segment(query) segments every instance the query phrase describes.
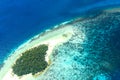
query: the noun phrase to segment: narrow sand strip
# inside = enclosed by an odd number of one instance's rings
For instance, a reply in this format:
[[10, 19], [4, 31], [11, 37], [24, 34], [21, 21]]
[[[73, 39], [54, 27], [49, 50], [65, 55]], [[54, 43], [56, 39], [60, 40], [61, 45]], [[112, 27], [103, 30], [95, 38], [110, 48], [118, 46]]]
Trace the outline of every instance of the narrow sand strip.
[[38, 35], [28, 41], [22, 45], [17, 49], [16, 50], [5, 62], [5, 64], [0, 71], [0, 80], [34, 80], [34, 77], [30, 74], [20, 77], [17, 76], [13, 74], [12, 70], [12, 66], [15, 62], [21, 55], [21, 53], [25, 52], [27, 50], [31, 49], [31, 48], [39, 46], [41, 44], [46, 44], [48, 45], [48, 49], [45, 59], [48, 63], [49, 61], [49, 57], [52, 52], [52, 50], [53, 50], [55, 46], [59, 45], [67, 41], [72, 37], [73, 31], [72, 26], [68, 25], [64, 26], [63, 28], [63, 26], [59, 28], [53, 29], [52, 31], [48, 31], [41, 35]]

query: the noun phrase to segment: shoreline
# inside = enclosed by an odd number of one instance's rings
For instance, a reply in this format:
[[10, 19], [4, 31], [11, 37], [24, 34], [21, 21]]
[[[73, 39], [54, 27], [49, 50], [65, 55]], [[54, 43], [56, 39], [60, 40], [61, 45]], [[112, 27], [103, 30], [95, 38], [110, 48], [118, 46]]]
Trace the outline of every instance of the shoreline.
[[[35, 36], [26, 42], [21, 45], [9, 56], [7, 60], [4, 61], [4, 66], [1, 68], [0, 73], [0, 80], [8, 80], [6, 79], [15, 80], [25, 80], [29, 78], [28, 77], [29, 77], [33, 78], [34, 77], [30, 74], [23, 76], [21, 77], [23, 78], [19, 79], [20, 78], [14, 75], [14, 77], [12, 71], [12, 66], [15, 62], [21, 55], [21, 53], [25, 52], [25, 51], [38, 46], [42, 44], [47, 44], [49, 48], [48, 49], [47, 53], [45, 57], [45, 59], [49, 64], [49, 59], [50, 61], [49, 56], [51, 55], [52, 51], [54, 48], [54, 47], [59, 45], [65, 42], [70, 39], [73, 33], [72, 28], [73, 27], [69, 25], [65, 25], [61, 24], [63, 25], [58, 25], [58, 27], [53, 29], [52, 31], [52, 29], [49, 31], [47, 31], [41, 34], [41, 33]], [[63, 36], [65, 33], [67, 36], [68, 37]], [[27, 77], [25, 76], [29, 76]]]
[[[11, 54], [10, 55], [7, 60], [4, 61], [4, 65], [0, 70], [0, 80], [9, 80], [7, 79], [14, 80], [26, 80], [30, 78], [31, 80], [35, 80], [34, 76], [30, 75], [32, 74], [25, 75], [20, 78], [15, 75], [12, 73], [12, 69], [11, 68], [14, 63], [17, 59], [18, 58], [20, 57], [21, 53], [23, 53], [25, 51], [38, 46], [41, 44], [47, 44], [49, 48], [48, 49], [47, 53], [45, 57], [45, 60], [49, 63], [50, 58], [49, 57], [51, 54], [55, 46], [58, 46], [67, 41], [71, 38], [74, 33], [73, 32], [71, 24], [77, 21], [79, 21], [79, 19], [77, 19], [73, 21], [72, 19], [72, 23], [70, 20], [68, 23], [57, 25], [57, 27], [55, 26], [54, 28], [47, 31], [44, 31], [44, 34], [43, 32], [35, 36], [21, 45]], [[119, 7], [117, 8], [109, 8], [102, 11], [109, 12], [120, 12], [120, 8]], [[67, 37], [66, 37], [62, 35], [67, 35]], [[38, 76], [40, 76], [39, 74]]]

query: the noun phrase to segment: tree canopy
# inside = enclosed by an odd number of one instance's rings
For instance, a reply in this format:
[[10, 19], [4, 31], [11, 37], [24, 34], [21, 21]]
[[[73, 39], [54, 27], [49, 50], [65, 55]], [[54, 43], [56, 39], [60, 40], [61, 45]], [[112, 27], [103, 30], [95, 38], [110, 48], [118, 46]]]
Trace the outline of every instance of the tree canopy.
[[36, 73], [42, 71], [46, 68], [48, 64], [45, 60], [46, 51], [48, 50], [48, 46], [44, 44], [39, 46], [26, 51], [27, 52], [22, 53], [22, 56], [18, 59], [17, 59], [15, 64], [14, 64], [12, 68], [14, 73], [15, 74], [19, 76], [20, 76], [31, 73], [34, 75]]

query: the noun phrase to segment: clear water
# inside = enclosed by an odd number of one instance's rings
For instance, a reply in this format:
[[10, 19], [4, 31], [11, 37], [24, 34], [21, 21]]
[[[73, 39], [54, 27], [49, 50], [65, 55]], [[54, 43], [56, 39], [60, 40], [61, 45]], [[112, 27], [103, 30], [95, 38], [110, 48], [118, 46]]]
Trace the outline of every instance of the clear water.
[[[118, 6], [120, 3], [120, 1], [118, 0], [56, 0], [58, 1], [54, 0], [50, 1], [51, 0], [34, 0], [36, 1], [30, 0], [1, 0], [0, 3], [0, 65], [1, 63], [0, 67], [3, 65], [3, 61], [7, 58], [9, 54], [13, 51], [20, 45], [25, 42], [32, 37], [37, 34], [44, 31], [45, 30], [51, 28], [55, 25], [65, 21], [68, 20], [78, 17], [82, 15], [88, 10], [96, 9], [110, 7]], [[118, 75], [119, 73], [119, 69], [113, 72], [115, 79], [113, 80], [119, 80], [120, 75]], [[93, 79], [97, 79], [99, 76], [101, 80], [104, 80], [108, 74], [101, 74], [96, 76], [97, 77]], [[119, 40], [116, 35], [112, 41], [114, 41]], [[66, 61], [66, 66], [70, 64], [72, 63], [70, 61]], [[80, 65], [75, 62], [75, 63], [73, 64], [78, 66]], [[76, 55], [74, 55], [73, 59], [77, 59], [75, 57]], [[76, 79], [77, 77], [75, 76], [72, 78]], [[60, 65], [64, 65], [62, 64], [58, 64], [58, 66]], [[81, 68], [82, 69], [84, 67], [80, 66]], [[117, 46], [118, 49], [120, 46]], [[77, 54], [77, 52], [72, 52], [75, 53]], [[82, 41], [81, 39], [81, 43], [82, 45]], [[119, 34], [119, 31], [118, 33], [115, 34]], [[83, 35], [85, 38], [84, 34]], [[70, 54], [73, 55], [72, 53]], [[79, 56], [81, 55], [80, 53]], [[112, 43], [111, 45], [113, 45]], [[117, 77], [116, 75], [117, 73]], [[102, 75], [102, 79], [101, 77]], [[87, 52], [86, 53], [87, 55]], [[79, 63], [79, 60], [78, 61]]]
[[56, 0], [51, 1], [47, 0], [34, 0], [36, 1], [30, 0], [1, 0], [0, 3], [0, 63], [2, 63], [5, 58], [6, 57], [8, 56], [11, 51], [12, 51], [21, 44], [36, 34], [40, 33], [41, 32], [46, 29], [51, 28], [52, 26], [70, 19], [72, 19], [81, 15], [81, 13], [85, 12], [86, 10], [91, 9], [98, 6], [103, 6], [110, 5], [108, 6], [114, 5], [118, 5], [120, 2], [119, 0], [99, 0], [101, 1], [95, 0], [83, 0], [85, 1], [77, 0]]
[[[51, 64], [48, 69], [43, 75], [38, 78], [38, 80], [119, 80], [120, 76], [119, 72], [120, 66], [120, 42], [119, 38], [120, 34], [120, 12], [118, 13], [109, 13], [101, 12], [98, 16], [98, 12], [97, 15], [97, 17], [93, 16], [92, 17], [90, 16], [85, 19], [78, 21], [73, 21], [71, 25], [73, 26], [74, 32], [75, 33], [69, 41], [57, 47], [56, 48], [51, 56], [52, 63]], [[97, 12], [93, 13], [96, 14], [96, 13]]]

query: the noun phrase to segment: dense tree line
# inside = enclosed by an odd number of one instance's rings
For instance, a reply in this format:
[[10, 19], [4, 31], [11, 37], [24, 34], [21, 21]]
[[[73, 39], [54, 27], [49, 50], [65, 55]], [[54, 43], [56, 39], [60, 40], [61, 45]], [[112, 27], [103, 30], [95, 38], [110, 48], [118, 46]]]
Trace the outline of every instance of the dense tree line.
[[26, 51], [27, 52], [22, 53], [22, 56], [18, 59], [17, 60], [15, 64], [14, 64], [12, 68], [13, 68], [13, 72], [17, 75], [20, 76], [31, 73], [34, 75], [36, 73], [44, 70], [47, 66], [48, 65], [46, 61], [45, 60], [46, 51], [48, 50], [48, 46], [46, 45], [41, 45], [37, 47], [36, 47]]

